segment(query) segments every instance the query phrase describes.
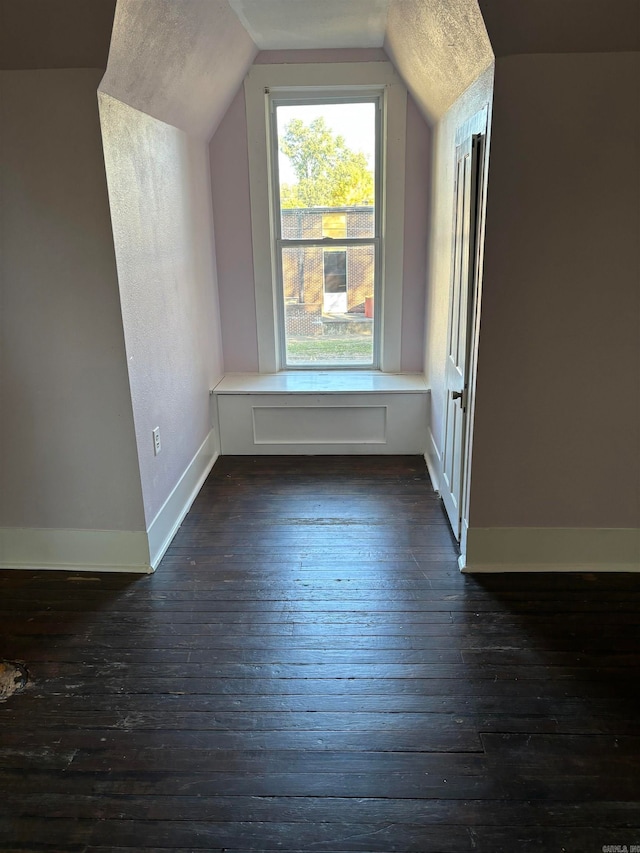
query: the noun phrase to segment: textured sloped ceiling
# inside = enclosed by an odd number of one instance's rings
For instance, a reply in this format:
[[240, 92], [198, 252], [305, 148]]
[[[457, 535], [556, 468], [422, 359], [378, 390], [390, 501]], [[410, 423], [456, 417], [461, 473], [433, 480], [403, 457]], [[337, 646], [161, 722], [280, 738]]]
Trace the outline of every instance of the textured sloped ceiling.
[[213, 133], [258, 50], [249, 33], [254, 34], [260, 46], [274, 49], [380, 45], [386, 29], [385, 48], [428, 119], [438, 118], [494, 59], [476, 0], [324, 0], [230, 0], [242, 21], [226, 0], [118, 0], [109, 61], [100, 90], [137, 109], [204, 138]]
[[476, 0], [391, 0], [388, 17], [385, 49], [427, 118], [437, 120], [495, 59]]
[[640, 50], [640, 0], [478, 0], [496, 56], [531, 53], [616, 52]]
[[10, 70], [57, 68], [106, 68], [116, 0], [0, 0], [0, 70]]
[[118, 0], [107, 70], [100, 87], [101, 91], [149, 115], [203, 138], [210, 138], [241, 83], [257, 52], [257, 48], [225, 0]]

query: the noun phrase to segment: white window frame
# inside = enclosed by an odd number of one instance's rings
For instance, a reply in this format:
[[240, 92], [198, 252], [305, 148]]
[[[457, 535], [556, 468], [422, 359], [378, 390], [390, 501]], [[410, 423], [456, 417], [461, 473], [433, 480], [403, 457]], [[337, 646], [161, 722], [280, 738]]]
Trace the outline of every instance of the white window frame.
[[[367, 364], [332, 363], [310, 364], [287, 364], [287, 336], [280, 331], [286, 328], [286, 310], [284, 302], [284, 279], [282, 263], [282, 251], [295, 244], [282, 236], [282, 210], [280, 204], [278, 131], [276, 117], [277, 106], [305, 103], [319, 104], [323, 103], [332, 104], [351, 102], [370, 103], [375, 109], [375, 203], [373, 233], [365, 237], [351, 238], [335, 238], [331, 243], [331, 251], [341, 247], [346, 251], [349, 246], [370, 246], [374, 253], [373, 292], [375, 304], [380, 304], [381, 254], [383, 242], [379, 200], [384, 180], [380, 143], [382, 136], [382, 124], [384, 117], [384, 90], [380, 88], [347, 90], [342, 87], [338, 93], [323, 88], [316, 92], [306, 87], [302, 92], [297, 87], [286, 91], [279, 88], [270, 88], [270, 157], [273, 214], [273, 249], [276, 259], [276, 296], [278, 307], [279, 351], [279, 363], [282, 369], [299, 370], [319, 369], [326, 370], [370, 370], [379, 368], [381, 312], [375, 312], [373, 321], [371, 362]], [[323, 238], [309, 239], [309, 245], [328, 250]], [[324, 306], [324, 289], [323, 285], [323, 310]]]
[[274, 206], [272, 202], [273, 181], [269, 115], [270, 105], [269, 93], [275, 89], [290, 90], [295, 87], [304, 98], [304, 90], [339, 94], [343, 91], [378, 88], [383, 92], [384, 105], [381, 138], [381, 171], [384, 176], [380, 204], [382, 244], [380, 278], [382, 308], [380, 322], [379, 368], [382, 372], [399, 373], [401, 368], [402, 289], [403, 285], [406, 106], [407, 91], [390, 62], [340, 63], [289, 65], [253, 65], [244, 81], [247, 121], [253, 252], [259, 373], [274, 373], [284, 368], [281, 359], [279, 305], [275, 240]]

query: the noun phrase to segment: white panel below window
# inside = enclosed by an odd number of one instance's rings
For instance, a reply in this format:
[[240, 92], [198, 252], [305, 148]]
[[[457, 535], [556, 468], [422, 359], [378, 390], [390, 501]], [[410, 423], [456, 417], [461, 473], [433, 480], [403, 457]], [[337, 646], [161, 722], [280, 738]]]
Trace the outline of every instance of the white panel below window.
[[253, 411], [254, 444], [384, 444], [386, 440], [386, 406], [334, 406], [314, 407], [310, 406], [280, 407], [254, 406]]
[[268, 393], [216, 393], [222, 451], [222, 455], [247, 454], [421, 454], [425, 452], [427, 432], [427, 390], [422, 393], [324, 393], [290, 394]]

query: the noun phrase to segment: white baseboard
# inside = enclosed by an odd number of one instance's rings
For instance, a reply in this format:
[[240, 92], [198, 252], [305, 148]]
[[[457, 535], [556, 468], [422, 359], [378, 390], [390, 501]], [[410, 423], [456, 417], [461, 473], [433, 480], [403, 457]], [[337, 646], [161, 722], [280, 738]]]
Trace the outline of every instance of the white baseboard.
[[0, 568], [9, 569], [147, 573], [151, 573], [147, 535], [144, 531], [80, 530], [29, 528], [1, 528], [0, 533]]
[[472, 528], [468, 530], [466, 553], [460, 560], [460, 569], [466, 573], [495, 572], [640, 572], [640, 529], [586, 528]]
[[150, 564], [154, 570], [158, 565], [216, 461], [219, 455], [216, 445], [215, 434], [212, 429], [149, 527], [148, 532], [148, 545], [150, 556]]
[[153, 572], [161, 559], [219, 455], [215, 445], [215, 436], [212, 430], [199, 449], [151, 524], [148, 531], [81, 530], [28, 528], [0, 528], [0, 568], [4, 569], [147, 573]]
[[466, 554], [469, 531], [469, 525], [467, 519], [463, 518], [461, 520], [461, 528], [459, 544], [461, 553], [458, 559], [458, 564], [461, 571], [465, 570], [466, 558]]
[[427, 450], [424, 456], [427, 467], [432, 483], [435, 492], [440, 493], [440, 484], [442, 477], [442, 465], [441, 456], [436, 444], [431, 430], [429, 428], [427, 441], [428, 443]]

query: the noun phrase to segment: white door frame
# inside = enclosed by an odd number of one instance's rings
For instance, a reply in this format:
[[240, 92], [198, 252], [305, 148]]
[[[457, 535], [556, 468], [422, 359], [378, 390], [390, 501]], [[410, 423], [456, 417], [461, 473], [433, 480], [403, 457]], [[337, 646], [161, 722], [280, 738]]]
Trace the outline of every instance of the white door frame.
[[476, 221], [476, 233], [473, 256], [470, 260], [473, 272], [469, 277], [468, 343], [466, 367], [465, 408], [465, 419], [462, 443], [462, 483], [460, 495], [460, 569], [464, 568], [466, 560], [466, 547], [469, 524], [470, 487], [472, 467], [472, 446], [480, 318], [486, 211], [487, 184], [490, 132], [490, 105], [488, 104], [458, 128], [455, 141], [455, 150], [469, 136], [478, 138], [478, 143], [481, 147], [478, 153]]

